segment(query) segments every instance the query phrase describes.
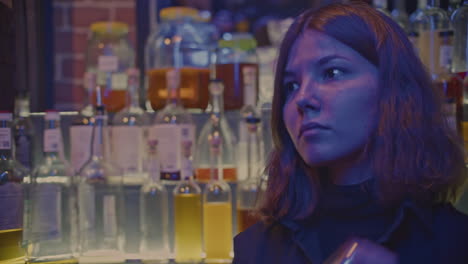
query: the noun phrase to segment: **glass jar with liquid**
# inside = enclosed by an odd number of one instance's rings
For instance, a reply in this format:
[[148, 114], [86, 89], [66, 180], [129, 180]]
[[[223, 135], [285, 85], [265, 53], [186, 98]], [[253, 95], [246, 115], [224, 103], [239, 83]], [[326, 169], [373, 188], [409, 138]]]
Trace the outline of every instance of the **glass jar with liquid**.
[[[86, 56], [86, 72], [95, 72], [97, 75], [97, 85], [102, 86], [102, 100], [106, 108], [110, 112], [117, 112], [126, 106], [127, 92], [127, 70], [135, 65], [135, 54], [128, 37], [129, 30], [126, 24], [118, 22], [96, 22], [91, 25], [90, 30], [90, 36], [87, 47]], [[92, 100], [94, 103], [96, 100], [95, 91], [93, 91]]]
[[169, 7], [161, 10], [160, 17], [162, 21], [158, 30], [152, 33], [149, 37], [147, 42], [145, 54], [146, 58], [147, 80], [147, 97], [150, 102], [153, 109], [155, 110], [163, 108], [168, 96], [167, 91], [166, 72], [172, 69], [177, 68], [180, 73], [180, 97], [183, 107], [190, 109], [200, 109], [204, 110], [207, 107], [209, 98], [208, 87], [210, 76], [210, 68], [212, 55], [216, 46], [217, 32], [211, 24], [201, 19], [198, 10], [192, 8], [182, 7]]

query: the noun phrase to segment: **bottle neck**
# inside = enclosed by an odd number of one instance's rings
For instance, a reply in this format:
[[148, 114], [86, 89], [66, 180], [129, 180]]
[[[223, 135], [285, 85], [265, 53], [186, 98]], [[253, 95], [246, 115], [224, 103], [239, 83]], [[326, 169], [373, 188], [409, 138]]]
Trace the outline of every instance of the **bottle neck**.
[[135, 107], [139, 107], [139, 92], [138, 85], [136, 84], [129, 84], [127, 94], [127, 106]]
[[428, 7], [437, 8], [435, 7], [439, 8], [440, 6], [440, 0], [427, 0], [427, 5]]
[[394, 5], [396, 10], [398, 10], [404, 13], [406, 13], [405, 2], [404, 0], [395, 0], [395, 5]]
[[147, 170], [148, 170], [149, 181], [155, 183], [161, 182], [160, 181], [160, 176], [161, 178], [160, 171], [160, 164], [156, 153], [150, 153], [149, 156], [149, 161]]
[[260, 123], [254, 123], [246, 122], [246, 127], [248, 132], [247, 147], [248, 172], [247, 180], [254, 179], [258, 176], [260, 176], [260, 164], [262, 164], [261, 157], [261, 150], [259, 134], [258, 132]]
[[382, 9], [386, 9], [387, 7], [387, 0], [373, 0], [373, 4], [375, 8]]
[[179, 88], [175, 87], [168, 87], [167, 91], [168, 93], [167, 101], [167, 105], [180, 105], [180, 95]]
[[105, 128], [107, 124], [107, 118], [104, 114], [99, 114], [95, 116], [95, 122], [94, 122], [92, 139], [91, 148], [91, 155], [92, 159], [104, 159], [105, 149]]
[[425, 9], [427, 6], [427, 0], [419, 0], [418, 3], [418, 9]]
[[60, 125], [58, 120], [46, 120], [43, 141], [43, 153], [45, 157], [50, 158], [55, 158], [59, 157], [60, 149], [62, 145], [60, 129]]
[[212, 113], [214, 114], [224, 115], [224, 102], [223, 95], [221, 94], [211, 94], [210, 101], [211, 99]]
[[11, 131], [11, 127], [7, 124], [8, 122], [4, 120], [0, 120], [0, 140], [1, 138], [0, 145], [0, 160], [8, 160], [13, 158], [13, 136]]

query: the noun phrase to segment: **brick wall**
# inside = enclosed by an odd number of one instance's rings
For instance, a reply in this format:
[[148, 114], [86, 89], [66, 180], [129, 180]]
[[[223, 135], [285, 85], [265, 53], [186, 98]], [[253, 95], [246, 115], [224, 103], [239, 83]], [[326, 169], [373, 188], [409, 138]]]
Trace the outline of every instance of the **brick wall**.
[[83, 77], [85, 70], [85, 56], [89, 27], [93, 23], [99, 21], [116, 21], [128, 23], [130, 31], [130, 40], [133, 46], [136, 47], [135, 0], [54, 0], [53, 4], [54, 12], [54, 30], [55, 34], [54, 38], [55, 70], [54, 82], [55, 88], [55, 105], [58, 110], [79, 110], [85, 98], [85, 92], [83, 88]]

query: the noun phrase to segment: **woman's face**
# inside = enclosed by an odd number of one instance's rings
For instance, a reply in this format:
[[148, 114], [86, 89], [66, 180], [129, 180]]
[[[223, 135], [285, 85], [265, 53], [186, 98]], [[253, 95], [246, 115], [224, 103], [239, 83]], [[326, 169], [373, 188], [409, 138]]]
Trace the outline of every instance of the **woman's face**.
[[284, 75], [283, 88], [287, 97], [283, 110], [283, 119], [289, 134], [298, 152], [306, 163], [310, 166], [328, 166], [340, 160], [354, 159], [364, 147], [372, 133], [376, 129], [378, 102], [378, 69], [371, 63], [350, 47], [327, 35], [314, 30], [307, 30], [300, 35], [291, 48]]

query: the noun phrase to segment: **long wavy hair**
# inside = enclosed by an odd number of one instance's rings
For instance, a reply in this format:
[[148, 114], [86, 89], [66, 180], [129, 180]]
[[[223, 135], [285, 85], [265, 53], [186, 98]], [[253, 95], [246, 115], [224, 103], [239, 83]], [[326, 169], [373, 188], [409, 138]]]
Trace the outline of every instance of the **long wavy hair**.
[[265, 222], [283, 219], [297, 220], [306, 218], [312, 214], [320, 196], [320, 176], [324, 170], [307, 166], [298, 153], [285, 127], [283, 112], [286, 98], [285, 91], [282, 87], [284, 73], [290, 49], [300, 34], [305, 34], [311, 29], [324, 33], [349, 46], [378, 68], [379, 94], [379, 112], [377, 128], [365, 146], [363, 155], [371, 160], [372, 168], [375, 178], [374, 192], [382, 204], [397, 204], [407, 198], [426, 203], [455, 201], [465, 181], [464, 149], [461, 140], [448, 124], [443, 111], [443, 94], [431, 84], [431, 80], [403, 30], [390, 18], [364, 3], [352, 2], [345, 4], [334, 3], [314, 10], [306, 11], [297, 17], [287, 32], [280, 48], [275, 79], [271, 121], [273, 141], [273, 147], [266, 169], [268, 177], [266, 189], [257, 213]]

